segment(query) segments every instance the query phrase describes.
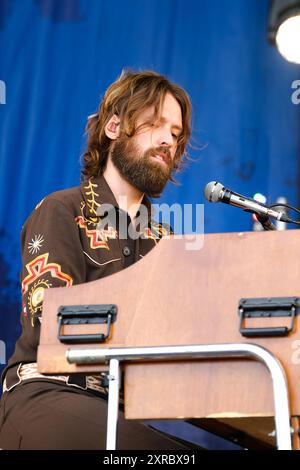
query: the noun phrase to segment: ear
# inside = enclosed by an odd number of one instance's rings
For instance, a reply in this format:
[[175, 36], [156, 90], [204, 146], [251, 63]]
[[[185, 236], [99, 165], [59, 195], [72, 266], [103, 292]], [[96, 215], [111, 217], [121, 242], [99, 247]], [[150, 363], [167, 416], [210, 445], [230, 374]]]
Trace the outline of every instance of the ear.
[[106, 125], [105, 128], [105, 132], [106, 136], [112, 140], [116, 140], [119, 136], [120, 132], [120, 120], [116, 114], [114, 114], [110, 119]]

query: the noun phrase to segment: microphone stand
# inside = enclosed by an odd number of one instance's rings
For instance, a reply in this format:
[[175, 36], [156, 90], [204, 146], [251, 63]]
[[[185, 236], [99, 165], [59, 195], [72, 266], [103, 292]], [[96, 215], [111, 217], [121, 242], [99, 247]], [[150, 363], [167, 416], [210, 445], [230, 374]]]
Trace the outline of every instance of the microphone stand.
[[277, 230], [275, 225], [271, 222], [268, 216], [263, 215], [255, 213], [257, 219], [261, 224], [266, 231]]

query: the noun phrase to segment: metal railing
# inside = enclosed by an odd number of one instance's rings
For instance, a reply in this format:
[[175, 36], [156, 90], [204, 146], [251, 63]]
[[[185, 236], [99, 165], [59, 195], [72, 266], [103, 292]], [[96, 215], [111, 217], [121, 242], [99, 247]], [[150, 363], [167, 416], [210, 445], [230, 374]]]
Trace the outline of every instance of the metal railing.
[[137, 347], [131, 348], [126, 347], [120, 348], [78, 349], [72, 348], [66, 351], [66, 357], [69, 363], [76, 364], [94, 364], [109, 363], [109, 387], [106, 450], [116, 450], [118, 412], [119, 406], [120, 366], [120, 362], [131, 362], [160, 360], [164, 361], [169, 360], [173, 361], [187, 359], [193, 360], [225, 358], [251, 358], [264, 364], [271, 374], [274, 400], [274, 405], [276, 440], [278, 450], [292, 450], [288, 390], [285, 372], [279, 360], [268, 350], [258, 345], [245, 343], [235, 343], [231, 344], [218, 344], [196, 345]]

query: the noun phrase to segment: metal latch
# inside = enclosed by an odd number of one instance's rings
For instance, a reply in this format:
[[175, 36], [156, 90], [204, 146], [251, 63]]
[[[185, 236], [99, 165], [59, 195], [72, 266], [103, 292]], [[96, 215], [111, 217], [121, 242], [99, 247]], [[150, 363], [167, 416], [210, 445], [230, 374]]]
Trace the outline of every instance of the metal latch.
[[[113, 304], [101, 304], [97, 305], [84, 305], [64, 306], [60, 306], [57, 313], [58, 321], [58, 338], [61, 343], [87, 343], [98, 342], [103, 343], [109, 338], [111, 331], [111, 324], [116, 320], [117, 312], [117, 306]], [[101, 333], [97, 334], [78, 334], [66, 335], [62, 333], [64, 325], [87, 325], [89, 324], [107, 324], [107, 330], [106, 334]]]
[[[239, 330], [242, 335], [246, 337], [257, 337], [286, 336], [294, 329], [295, 317], [298, 313], [300, 305], [298, 297], [269, 297], [267, 298], [244, 298], [239, 301], [238, 310], [240, 317], [240, 325]], [[246, 318], [267, 318], [269, 317], [291, 317], [290, 327], [285, 326], [254, 328], [248, 328], [244, 326]]]

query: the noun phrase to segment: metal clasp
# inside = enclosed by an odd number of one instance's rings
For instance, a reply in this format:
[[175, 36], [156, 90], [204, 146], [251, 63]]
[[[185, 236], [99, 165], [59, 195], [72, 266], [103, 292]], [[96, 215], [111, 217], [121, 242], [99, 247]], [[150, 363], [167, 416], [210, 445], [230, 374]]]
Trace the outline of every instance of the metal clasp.
[[[295, 317], [297, 315], [299, 308], [299, 297], [276, 297], [270, 298], [256, 298], [240, 299], [238, 307], [238, 312], [240, 316], [240, 321], [239, 330], [242, 335], [246, 337], [257, 337], [286, 336], [294, 329]], [[285, 326], [254, 328], [248, 328], [244, 326], [245, 320], [247, 318], [267, 318], [269, 317], [291, 317], [290, 327]]]
[[[58, 338], [60, 342], [65, 343], [72, 344], [100, 342], [101, 343], [105, 342], [109, 337], [111, 333], [111, 324], [116, 320], [117, 312], [117, 306], [113, 304], [102, 304], [98, 305], [84, 305], [64, 306], [60, 306], [57, 313], [58, 321]], [[101, 333], [97, 334], [77, 334], [67, 335], [63, 334], [63, 327], [67, 325], [86, 325], [88, 324], [107, 324], [107, 331], [105, 334]]]

